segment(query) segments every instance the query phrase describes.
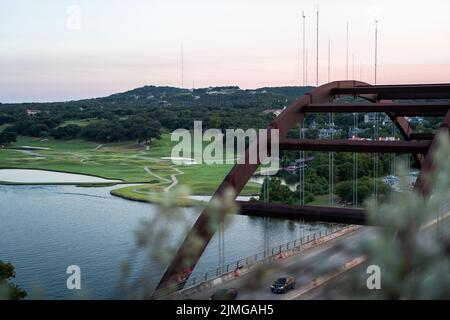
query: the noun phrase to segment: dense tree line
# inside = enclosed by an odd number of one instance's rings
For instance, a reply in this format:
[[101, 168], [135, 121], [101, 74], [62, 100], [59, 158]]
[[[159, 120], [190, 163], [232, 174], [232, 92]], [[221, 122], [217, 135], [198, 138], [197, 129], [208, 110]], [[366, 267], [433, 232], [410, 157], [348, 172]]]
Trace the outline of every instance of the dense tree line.
[[[190, 90], [165, 87], [154, 87], [149, 86], [102, 98], [66, 102], [46, 103], [2, 104], [0, 108], [0, 125], [9, 124], [12, 131], [20, 135], [40, 137], [52, 136], [59, 139], [67, 139], [78, 137], [101, 142], [116, 141], [127, 139], [150, 140], [159, 136], [158, 127], [170, 131], [180, 128], [191, 129], [195, 121], [202, 121], [205, 129], [211, 127], [224, 129], [229, 128], [264, 128], [274, 116], [270, 113], [262, 113], [267, 109], [280, 109], [291, 103], [307, 90], [306, 88], [297, 88], [257, 90], [240, 90], [236, 87], [227, 87]], [[68, 121], [75, 122], [82, 120], [88, 120], [93, 123], [86, 128], [64, 125]], [[28, 110], [38, 110], [37, 114], [29, 116]]]
[[133, 116], [124, 120], [117, 119], [115, 120], [102, 120], [88, 125], [81, 130], [81, 136], [89, 140], [101, 142], [110, 142], [130, 140], [136, 140], [140, 142], [150, 143], [154, 139], [159, 139], [161, 135], [161, 125], [158, 121], [151, 119], [137, 116]]
[[16, 142], [17, 136], [18, 135], [14, 132], [7, 131], [3, 131], [1, 132], [0, 133], [0, 146], [3, 145], [7, 145], [13, 142]]
[[[282, 184], [280, 179], [274, 178], [269, 178], [269, 202], [274, 203], [295, 204], [299, 204], [300, 196], [300, 186], [297, 187], [297, 190], [293, 191], [286, 185]], [[304, 195], [305, 203], [309, 203], [315, 200], [315, 196], [324, 195], [329, 194], [329, 187], [328, 180], [322, 177], [318, 177], [313, 169], [311, 170], [306, 170], [305, 187], [305, 193]], [[364, 177], [358, 178], [358, 190], [357, 188], [358, 203], [361, 204], [371, 196], [374, 194], [374, 179], [365, 175]], [[335, 183], [333, 193], [339, 197], [339, 199], [352, 204], [353, 201], [353, 180], [345, 180]], [[381, 181], [379, 181], [377, 186], [379, 199], [386, 200], [392, 188]], [[263, 183], [260, 194], [260, 199], [264, 201], [264, 193], [266, 182]]]
[[151, 118], [146, 118], [139, 116], [132, 116], [128, 118], [121, 119], [113, 114], [106, 114], [105, 118], [97, 121], [93, 121], [88, 125], [84, 127], [74, 124], [61, 125], [61, 121], [53, 118], [35, 118], [31, 119], [27, 118], [21, 121], [15, 122], [12, 126], [8, 128], [9, 133], [37, 137], [47, 137], [51, 136], [57, 139], [72, 139], [81, 137], [91, 141], [104, 142], [113, 142], [131, 140], [138, 140], [138, 142], [144, 142], [149, 143], [153, 139], [159, 139], [161, 135], [161, 124], [157, 121]]
[[[312, 202], [316, 196], [329, 194], [329, 154], [317, 152], [306, 152], [306, 158], [311, 158], [305, 169], [305, 203]], [[353, 155], [350, 153], [334, 153], [333, 171], [334, 193], [342, 200], [349, 202], [353, 202]], [[373, 176], [374, 174], [373, 168], [374, 159], [372, 154], [358, 154], [357, 158], [358, 162], [358, 197], [360, 204], [373, 194], [374, 186]], [[378, 192], [382, 197], [387, 195], [390, 191], [390, 187], [380, 180], [381, 178], [392, 173], [393, 164], [391, 155], [386, 155], [380, 154], [378, 164], [380, 181], [378, 181]], [[283, 188], [276, 186], [270, 194], [271, 200], [285, 197], [288, 204], [292, 201], [298, 205], [300, 190], [292, 191], [287, 187]], [[288, 184], [293, 185], [298, 184], [299, 180], [299, 169], [293, 172], [292, 171], [280, 170], [273, 180], [282, 179]], [[282, 168], [286, 167], [299, 157], [298, 152], [287, 151], [289, 152], [282, 152]], [[403, 156], [404, 161], [407, 156]], [[275, 182], [271, 181], [271, 185]]]
[[56, 128], [61, 122], [54, 118], [29, 118], [25, 117], [23, 120], [19, 120], [14, 123], [8, 130], [16, 133], [20, 135], [30, 136], [37, 137], [48, 137], [52, 129]]
[[[358, 180], [358, 185], [357, 192], [358, 202], [362, 203], [371, 196], [374, 192], [374, 180], [368, 177], [364, 177]], [[353, 202], [353, 181], [343, 181], [338, 183], [335, 187], [335, 193], [343, 200], [349, 202]], [[390, 187], [382, 182], [379, 182], [377, 187], [378, 193], [380, 199], [386, 198], [390, 191]]]

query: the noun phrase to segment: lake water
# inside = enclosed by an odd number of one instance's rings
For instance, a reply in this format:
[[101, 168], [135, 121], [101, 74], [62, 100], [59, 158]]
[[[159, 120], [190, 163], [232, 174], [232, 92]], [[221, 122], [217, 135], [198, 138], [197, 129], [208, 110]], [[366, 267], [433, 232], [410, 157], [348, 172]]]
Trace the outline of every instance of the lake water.
[[99, 183], [118, 182], [122, 182], [119, 180], [111, 180], [93, 176], [60, 172], [48, 171], [44, 170], [22, 169], [0, 169], [0, 181], [18, 183]]
[[[111, 196], [108, 192], [115, 187], [81, 188], [73, 186], [0, 186], [0, 259], [13, 263], [17, 273], [16, 282], [28, 291], [32, 298], [61, 299], [76, 297], [74, 292], [67, 289], [66, 284], [67, 277], [66, 268], [74, 264], [81, 267], [82, 289], [77, 296], [96, 299], [120, 298], [122, 293], [118, 289], [121, 263], [125, 261], [136, 246], [134, 233], [142, 220], [153, 216], [158, 209], [154, 205], [130, 201]], [[286, 221], [272, 221], [266, 228], [263, 219], [237, 216], [225, 233], [226, 244], [225, 249], [226, 262], [230, 263], [264, 250], [264, 237], [265, 231], [273, 246], [299, 238], [301, 230], [300, 224]], [[198, 274], [217, 268], [219, 259], [218, 240], [217, 235], [210, 243], [193, 273]], [[146, 275], [154, 282], [158, 281], [164, 269], [142, 252], [133, 265], [136, 270], [145, 270]], [[192, 224], [198, 216], [200, 208], [187, 208], [182, 210]], [[171, 229], [171, 238], [176, 244], [180, 242], [181, 226], [173, 225]], [[316, 226], [303, 231], [305, 235], [321, 227]], [[132, 279], [136, 279], [140, 274], [134, 273]]]

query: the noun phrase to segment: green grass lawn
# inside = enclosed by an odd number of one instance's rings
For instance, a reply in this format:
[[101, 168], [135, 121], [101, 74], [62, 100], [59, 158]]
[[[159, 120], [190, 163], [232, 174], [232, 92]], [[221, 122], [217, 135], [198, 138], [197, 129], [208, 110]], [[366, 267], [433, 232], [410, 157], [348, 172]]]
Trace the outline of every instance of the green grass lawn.
[[84, 127], [90, 124], [95, 122], [97, 120], [89, 119], [83, 119], [79, 120], [70, 120], [66, 121], [58, 127], [64, 127], [70, 124], [77, 125], [81, 127]]
[[[192, 194], [208, 195], [213, 193], [232, 166], [228, 165], [182, 165], [176, 166], [169, 160], [163, 160], [162, 157], [170, 157], [172, 148], [176, 142], [170, 142], [170, 134], [163, 134], [161, 140], [154, 141], [148, 149], [134, 141], [103, 144], [88, 142], [81, 140], [56, 140], [51, 138], [43, 139], [19, 136], [16, 143], [5, 149], [0, 149], [0, 168], [18, 168], [50, 170], [91, 175], [109, 179], [118, 179], [128, 183], [146, 183], [144, 190], [136, 191], [130, 188], [123, 188], [113, 191], [116, 195], [140, 201], [154, 197], [155, 193], [161, 192], [172, 183], [172, 175], [176, 174], [180, 184], [187, 186]], [[248, 184], [241, 194], [249, 195], [259, 193], [260, 185], [253, 183]], [[24, 146], [50, 148], [47, 150], [19, 150]], [[181, 170], [181, 174], [176, 169]]]
[[[307, 205], [316, 206], [329, 206], [329, 195], [327, 194], [325, 195], [318, 195], [314, 196], [314, 200], [311, 202], [307, 203]], [[334, 200], [335, 202], [339, 200], [340, 199], [336, 196], [335, 195]]]
[[[143, 202], [160, 203], [164, 200], [162, 189], [160, 189], [152, 185], [138, 185], [136, 186], [129, 186], [111, 191], [111, 194], [120, 197], [131, 200]], [[185, 207], [200, 205], [202, 201], [198, 201], [187, 198], [176, 198], [178, 199], [173, 199], [177, 205]]]

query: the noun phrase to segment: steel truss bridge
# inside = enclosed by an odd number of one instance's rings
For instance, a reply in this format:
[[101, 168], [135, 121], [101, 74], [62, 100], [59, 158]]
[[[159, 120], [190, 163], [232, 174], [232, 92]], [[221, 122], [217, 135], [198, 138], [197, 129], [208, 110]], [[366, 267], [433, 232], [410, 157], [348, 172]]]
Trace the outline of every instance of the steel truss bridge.
[[[303, 96], [286, 109], [267, 126], [270, 141], [270, 130], [279, 129], [279, 150], [288, 150], [333, 152], [412, 154], [420, 171], [415, 187], [425, 198], [432, 192], [423, 177], [434, 169], [433, 155], [437, 147], [437, 133], [413, 133], [407, 119], [415, 116], [442, 117], [442, 122], [439, 130], [450, 135], [450, 84], [410, 85], [384, 85], [374, 86], [360, 81], [337, 81], [318, 87]], [[313, 113], [386, 113], [403, 137], [401, 141], [321, 140], [299, 139], [286, 139], [288, 132], [303, 122], [306, 116]], [[274, 204], [257, 202], [239, 202], [240, 214], [244, 215], [285, 219], [363, 225], [369, 225], [367, 214], [363, 209]], [[210, 227], [210, 213], [207, 206], [200, 215], [160, 281], [157, 290], [173, 287], [179, 290], [184, 285], [179, 283], [179, 275], [183, 274], [187, 279], [215, 233]], [[238, 195], [262, 163], [260, 158], [257, 164], [249, 164], [249, 160], [242, 164], [236, 164], [222, 182], [213, 196], [221, 198], [230, 187]], [[260, 141], [256, 141], [248, 146], [245, 155], [247, 161], [251, 154], [257, 153]], [[345, 96], [359, 98], [353, 101], [364, 101], [364, 103], [336, 103], [337, 99]], [[196, 246], [191, 245], [195, 240]]]

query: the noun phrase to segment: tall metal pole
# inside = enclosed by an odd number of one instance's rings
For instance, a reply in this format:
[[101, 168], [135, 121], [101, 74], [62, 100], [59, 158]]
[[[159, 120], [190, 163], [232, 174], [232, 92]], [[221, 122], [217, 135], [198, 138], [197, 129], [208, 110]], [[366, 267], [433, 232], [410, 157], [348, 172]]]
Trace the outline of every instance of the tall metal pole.
[[303, 69], [303, 65], [301, 61], [302, 49], [301, 42], [302, 44], [301, 29], [301, 23], [300, 21], [298, 28], [298, 46], [297, 61], [298, 65], [297, 70], [297, 85], [300, 86], [301, 86], [302, 80], [300, 80], [301, 69]]
[[378, 59], [378, 20], [375, 20], [375, 62], [374, 79], [374, 83], [376, 86], [377, 82], [377, 77]]
[[305, 67], [306, 73], [305, 71], [306, 77], [306, 86], [308, 83], [308, 48], [306, 48], [305, 51]]
[[317, 21], [316, 40], [316, 86], [319, 86], [319, 8], [317, 8], [317, 18], [316, 16]]
[[356, 79], [355, 78], [355, 54], [352, 54], [352, 80]]
[[302, 11], [303, 29], [303, 86], [306, 86], [306, 15], [305, 17], [304, 11]]
[[346, 79], [349, 80], [349, 22], [347, 22], [347, 29], [346, 46]]
[[181, 88], [184, 88], [184, 49], [182, 44], [181, 47]]
[[328, 84], [331, 80], [331, 40], [329, 37], [328, 42]]

